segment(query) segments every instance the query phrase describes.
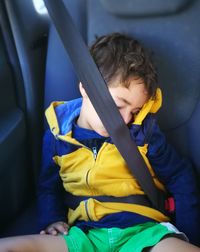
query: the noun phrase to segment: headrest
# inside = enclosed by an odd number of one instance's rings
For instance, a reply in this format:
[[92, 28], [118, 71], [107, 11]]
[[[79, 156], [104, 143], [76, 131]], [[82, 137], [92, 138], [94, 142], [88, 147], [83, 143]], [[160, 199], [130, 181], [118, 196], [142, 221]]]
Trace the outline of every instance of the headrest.
[[114, 15], [126, 17], [130, 17], [149, 16], [170, 15], [176, 13], [180, 11], [184, 8], [190, 3], [193, 1], [189, 0], [138, 0], [100, 0], [106, 11]]

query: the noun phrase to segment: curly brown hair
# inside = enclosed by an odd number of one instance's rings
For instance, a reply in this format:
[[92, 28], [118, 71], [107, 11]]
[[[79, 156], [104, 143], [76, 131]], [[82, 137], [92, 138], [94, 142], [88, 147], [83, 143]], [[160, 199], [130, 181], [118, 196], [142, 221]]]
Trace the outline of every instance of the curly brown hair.
[[141, 78], [144, 82], [148, 93], [150, 97], [154, 97], [156, 92], [157, 84], [157, 73], [148, 53], [138, 41], [126, 35], [118, 33], [114, 33], [99, 37], [97, 39], [90, 47], [90, 52], [102, 75], [108, 86], [112, 84], [116, 77], [120, 78], [120, 84], [129, 87], [131, 78]]

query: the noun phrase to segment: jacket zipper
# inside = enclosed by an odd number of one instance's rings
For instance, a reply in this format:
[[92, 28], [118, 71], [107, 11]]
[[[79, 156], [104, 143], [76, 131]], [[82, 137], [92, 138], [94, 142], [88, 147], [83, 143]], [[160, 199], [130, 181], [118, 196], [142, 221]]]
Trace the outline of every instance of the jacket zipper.
[[[91, 222], [91, 220], [89, 214], [88, 204], [88, 200], [85, 200], [84, 203], [85, 210], [88, 218]], [[96, 147], [92, 147], [93, 156], [95, 161], [96, 161], [97, 155], [97, 148]], [[87, 172], [86, 177], [86, 183], [88, 186], [89, 188], [89, 181], [88, 183], [89, 175], [89, 174], [91, 170], [90, 168]]]
[[91, 219], [89, 215], [88, 204], [88, 200], [85, 200], [84, 203], [86, 213], [89, 220], [91, 221]]
[[[88, 200], [85, 200], [84, 203], [85, 210], [88, 218], [91, 222], [91, 219], [89, 215], [88, 202]], [[95, 162], [97, 158], [97, 153], [98, 155], [97, 150], [97, 149], [96, 147], [92, 147], [92, 151]], [[87, 172], [86, 177], [86, 183], [88, 186], [89, 188], [89, 181], [88, 183], [89, 174], [91, 169], [90, 168]], [[91, 149], [85, 146], [85, 148], [91, 151]]]
[[86, 183], [88, 186], [89, 187], [88, 179], [89, 175], [89, 173], [91, 169], [89, 169], [86, 174]]
[[[96, 162], [97, 154], [97, 149], [98, 148], [94, 147], [92, 149], [94, 159]], [[89, 174], [91, 169], [89, 169], [86, 174], [86, 183], [88, 186], [89, 188], [89, 181], [88, 183]], [[90, 148], [86, 148], [89, 149], [91, 152], [91, 149]]]
[[97, 157], [97, 148], [96, 147], [92, 147], [93, 155], [95, 161]]

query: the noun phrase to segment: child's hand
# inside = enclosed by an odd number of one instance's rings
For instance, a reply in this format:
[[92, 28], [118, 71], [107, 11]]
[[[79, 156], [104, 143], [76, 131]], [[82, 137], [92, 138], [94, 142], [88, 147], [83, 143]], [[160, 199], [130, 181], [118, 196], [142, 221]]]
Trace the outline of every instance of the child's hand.
[[61, 222], [56, 222], [49, 225], [49, 227], [48, 225], [46, 229], [41, 231], [40, 234], [46, 234], [55, 235], [55, 236], [59, 234], [67, 234], [68, 232], [69, 227], [65, 222], [59, 221]]

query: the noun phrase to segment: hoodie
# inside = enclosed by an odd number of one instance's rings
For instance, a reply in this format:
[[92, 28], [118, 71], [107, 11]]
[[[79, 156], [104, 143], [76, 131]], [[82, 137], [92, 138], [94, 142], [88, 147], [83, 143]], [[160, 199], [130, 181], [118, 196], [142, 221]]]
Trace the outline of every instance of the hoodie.
[[[94, 148], [90, 148], [74, 136], [74, 125], [80, 113], [82, 98], [66, 102], [53, 102], [46, 111], [46, 116], [50, 130], [47, 131], [44, 138], [43, 158], [43, 162], [39, 188], [39, 204], [44, 226], [56, 221], [67, 220], [69, 225], [73, 225], [78, 223], [90, 223], [90, 227], [95, 227], [95, 223], [101, 223], [104, 219], [109, 227], [109, 216], [124, 215], [131, 214], [133, 221], [127, 221], [127, 226], [139, 223], [141, 219], [147, 221], [165, 222], [170, 220], [170, 218], [152, 207], [124, 202], [105, 202], [94, 198], [97, 196], [110, 196], [123, 199], [132, 195], [144, 195], [144, 192], [131, 172], [110, 138], [105, 139], [98, 151]], [[131, 137], [134, 139], [152, 177], [156, 186], [159, 189], [164, 191], [168, 190], [174, 197], [176, 205], [176, 213], [183, 213], [180, 215], [176, 215], [176, 223], [178, 227], [188, 235], [195, 233], [196, 226], [195, 221], [199, 220], [197, 213], [199, 205], [197, 198], [196, 186], [192, 181], [194, 177], [190, 164], [185, 160], [181, 159], [170, 145], [166, 141], [165, 137], [160, 130], [156, 122], [155, 114], [161, 106], [162, 98], [160, 89], [157, 89], [156, 98], [149, 100], [135, 117], [130, 129]], [[190, 223], [195, 229], [191, 232], [187, 226], [187, 220], [180, 220], [184, 217], [192, 216]], [[86, 199], [80, 201], [75, 207], [71, 207], [71, 201], [75, 198], [86, 197]], [[182, 204], [187, 208], [185, 210], [181, 209]]]

